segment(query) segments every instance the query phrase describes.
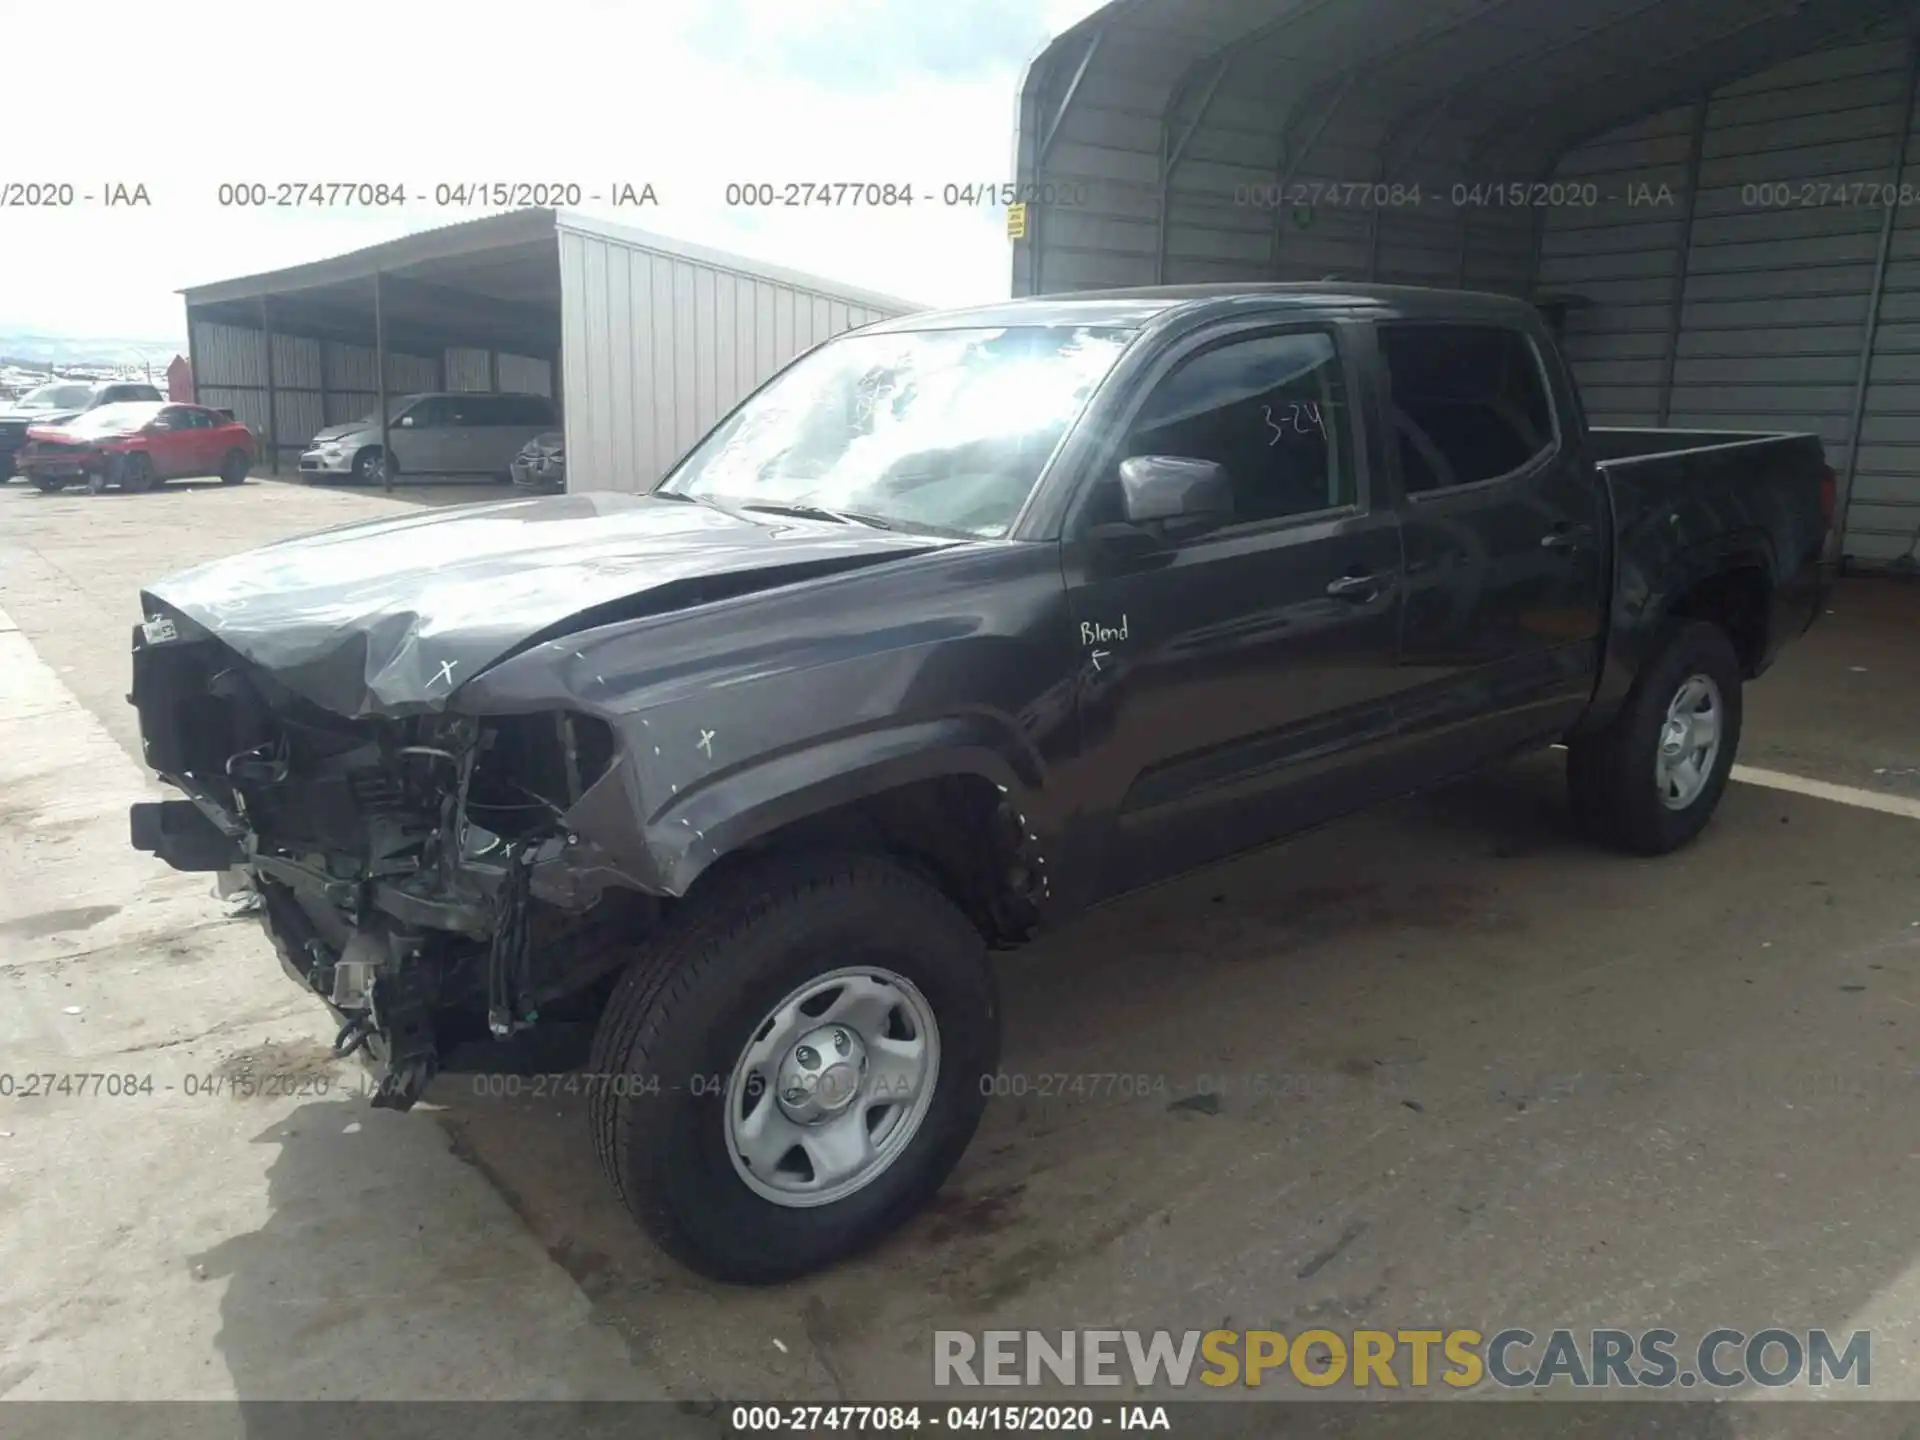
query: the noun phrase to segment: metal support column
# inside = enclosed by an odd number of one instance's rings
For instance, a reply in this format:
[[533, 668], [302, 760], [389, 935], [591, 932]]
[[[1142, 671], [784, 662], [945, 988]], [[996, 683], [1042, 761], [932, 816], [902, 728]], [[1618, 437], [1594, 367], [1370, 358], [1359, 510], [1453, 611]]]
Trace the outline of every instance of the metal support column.
[[1917, 91], [1920, 87], [1920, 31], [1911, 36], [1900, 112], [1902, 120], [1892, 185], [1880, 233], [1860, 351], [1848, 433], [1848, 455], [1841, 483], [1835, 523], [1843, 548], [1858, 465], [1872, 363], [1880, 321], [1887, 272], [1898, 211], [1898, 197], [1907, 177]]
[[380, 457], [383, 488], [390, 493], [393, 487], [393, 472], [389, 436], [389, 410], [387, 388], [387, 364], [382, 296], [381, 272], [376, 269], [373, 276], [373, 284], [377, 401], [380, 426]]
[[268, 308], [268, 297], [263, 293], [259, 298], [259, 318], [265, 354], [265, 371], [267, 406], [268, 462], [268, 473], [277, 475], [280, 452], [275, 375], [273, 335]]
[[1670, 296], [1670, 312], [1663, 351], [1658, 395], [1656, 425], [1665, 426], [1670, 419], [1678, 346], [1683, 323], [1684, 297], [1689, 266], [1709, 101], [1709, 96], [1703, 94], [1695, 101], [1685, 180], [1684, 211], [1678, 234], [1675, 268]]
[[189, 400], [195, 403], [200, 403], [199, 389], [201, 382], [196, 334], [197, 326], [193, 310], [190, 306], [187, 311], [187, 354], [190, 376], [190, 388]]
[[[1086, 74], [1105, 37], [1105, 30], [1094, 33], [1082, 54], [1056, 111], [1038, 141], [1033, 164], [1033, 191], [1035, 202], [1028, 205], [1028, 294], [1038, 294], [1041, 275], [1041, 247], [1044, 207], [1037, 199], [1042, 194], [1045, 166], [1054, 141], [1071, 109]], [[1036, 115], [1039, 108], [1039, 100], [1036, 96]]]
[[1269, 268], [1272, 278], [1278, 279], [1286, 212], [1285, 194], [1300, 173], [1312, 151], [1353, 88], [1358, 72], [1351, 69], [1343, 75], [1333, 96], [1319, 116], [1297, 152], [1292, 152], [1288, 143], [1289, 124], [1283, 124], [1281, 138], [1282, 158], [1278, 166], [1274, 197], [1274, 221], [1270, 235]]
[[1204, 121], [1233, 62], [1230, 56], [1216, 65], [1197, 110], [1176, 142], [1172, 142], [1170, 104], [1168, 116], [1162, 122], [1162, 161], [1157, 213], [1157, 231], [1154, 280], [1156, 284], [1165, 283], [1173, 176], [1193, 136]]
[[496, 349], [488, 348], [488, 388], [491, 393], [499, 393], [500, 389], [499, 378], [499, 353]]

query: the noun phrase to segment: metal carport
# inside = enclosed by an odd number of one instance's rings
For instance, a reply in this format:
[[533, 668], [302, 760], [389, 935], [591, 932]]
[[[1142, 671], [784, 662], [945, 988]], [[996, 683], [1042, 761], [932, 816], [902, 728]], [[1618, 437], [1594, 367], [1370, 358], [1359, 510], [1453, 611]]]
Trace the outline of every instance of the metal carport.
[[1567, 348], [1596, 422], [1815, 430], [1843, 478], [1847, 554], [1858, 567], [1911, 566], [1920, 540], [1920, 213], [1914, 94], [1920, 27], [1911, 0], [1592, 0], [1116, 0], [1053, 40], [1030, 66], [1022, 88], [1017, 168], [1035, 201], [1013, 256], [1013, 293], [1241, 279], [1354, 279], [1499, 290], [1564, 301]]
[[319, 428], [380, 411], [386, 395], [432, 390], [531, 391], [561, 401], [571, 481], [578, 488], [638, 490], [650, 483], [745, 393], [793, 356], [845, 330], [919, 308], [912, 303], [578, 214], [531, 208], [447, 225], [316, 262], [185, 290], [190, 356], [199, 398], [247, 422], [276, 462], [298, 452]]

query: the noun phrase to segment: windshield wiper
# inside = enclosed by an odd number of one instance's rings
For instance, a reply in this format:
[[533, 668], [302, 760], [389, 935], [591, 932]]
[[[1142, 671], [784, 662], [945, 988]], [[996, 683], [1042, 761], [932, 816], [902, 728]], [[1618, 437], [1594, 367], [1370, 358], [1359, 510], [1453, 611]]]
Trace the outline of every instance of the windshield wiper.
[[884, 530], [898, 530], [904, 527], [882, 518], [858, 512], [832, 510], [808, 503], [792, 502], [754, 502], [741, 504], [738, 508], [748, 511], [781, 514], [804, 518], [820, 519], [843, 524], [857, 524]]

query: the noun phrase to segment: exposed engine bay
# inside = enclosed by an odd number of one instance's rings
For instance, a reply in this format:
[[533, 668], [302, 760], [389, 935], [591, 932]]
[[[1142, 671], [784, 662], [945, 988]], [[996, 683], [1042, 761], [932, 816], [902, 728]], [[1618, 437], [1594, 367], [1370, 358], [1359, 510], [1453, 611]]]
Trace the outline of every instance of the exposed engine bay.
[[567, 813], [615, 763], [614, 731], [604, 721], [568, 710], [481, 718], [446, 712], [348, 719], [312, 703], [218, 640], [135, 630], [133, 693], [149, 765], [190, 799], [134, 807], [133, 844], [186, 871], [248, 870], [283, 967], [327, 1003], [341, 1024], [334, 1048], [342, 1056], [365, 1050], [379, 1075], [374, 1104], [405, 1110], [417, 1100], [447, 1054], [468, 1041], [510, 1036], [539, 1022], [544, 1006], [586, 999], [625, 962], [656, 901], [623, 883], [564, 821]]

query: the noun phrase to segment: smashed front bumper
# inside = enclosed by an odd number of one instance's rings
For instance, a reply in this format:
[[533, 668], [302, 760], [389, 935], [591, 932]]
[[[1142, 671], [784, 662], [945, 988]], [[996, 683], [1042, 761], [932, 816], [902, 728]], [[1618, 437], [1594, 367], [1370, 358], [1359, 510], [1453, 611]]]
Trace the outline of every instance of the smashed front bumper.
[[453, 715], [346, 719], [307, 703], [211, 638], [187, 638], [168, 621], [135, 627], [133, 694], [148, 763], [188, 798], [131, 807], [131, 844], [179, 870], [245, 874], [262, 901], [258, 911], [284, 970], [327, 1005], [337, 1025], [336, 1052], [361, 1055], [375, 1071], [374, 1105], [403, 1109], [415, 1103], [450, 1051], [471, 1041], [507, 1038], [536, 1024], [547, 1001], [577, 992], [622, 964], [621, 938], [631, 939], [642, 886], [572, 822], [571, 814], [591, 793], [626, 782], [608, 726], [572, 711], [493, 717]]

